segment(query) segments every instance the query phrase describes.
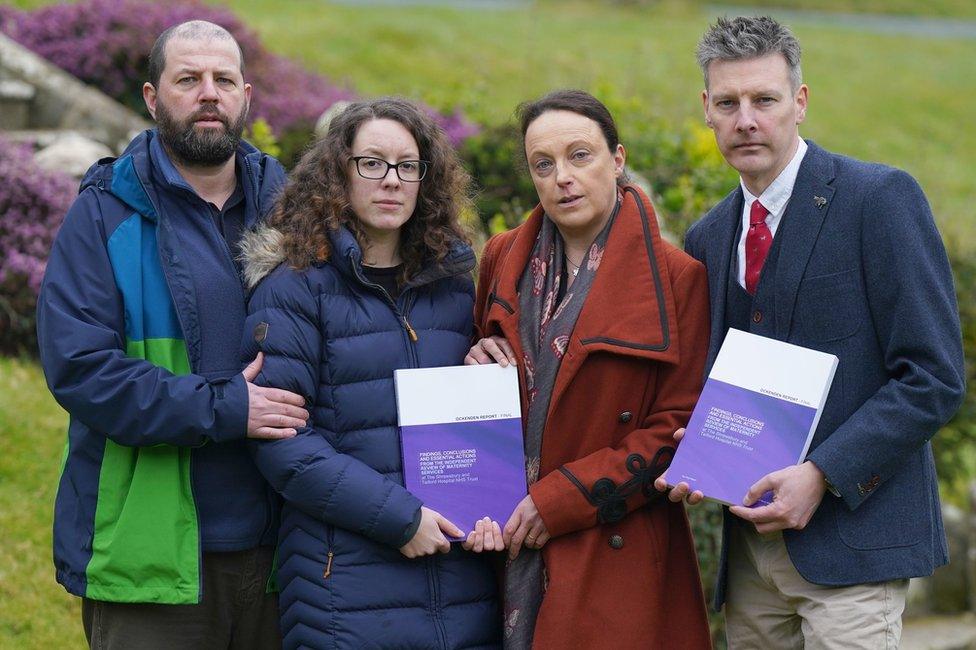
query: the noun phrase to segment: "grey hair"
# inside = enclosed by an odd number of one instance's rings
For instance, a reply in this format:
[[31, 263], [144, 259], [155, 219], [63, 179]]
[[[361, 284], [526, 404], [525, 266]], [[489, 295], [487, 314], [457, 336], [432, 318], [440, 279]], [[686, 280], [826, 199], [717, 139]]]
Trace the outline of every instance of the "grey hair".
[[149, 82], [158, 89], [162, 73], [165, 68], [165, 50], [168, 43], [173, 37], [187, 40], [204, 39], [230, 40], [236, 45], [239, 55], [241, 76], [244, 76], [244, 56], [239, 44], [226, 28], [211, 22], [202, 20], [191, 20], [173, 26], [163, 31], [154, 43], [149, 56], [148, 68]]
[[756, 58], [776, 53], [782, 54], [788, 66], [792, 90], [796, 93], [802, 82], [800, 44], [788, 27], [781, 24], [769, 16], [740, 16], [733, 18], [721, 17], [704, 33], [696, 49], [697, 61], [703, 73], [706, 90], [709, 82], [708, 67], [713, 60], [730, 61]]

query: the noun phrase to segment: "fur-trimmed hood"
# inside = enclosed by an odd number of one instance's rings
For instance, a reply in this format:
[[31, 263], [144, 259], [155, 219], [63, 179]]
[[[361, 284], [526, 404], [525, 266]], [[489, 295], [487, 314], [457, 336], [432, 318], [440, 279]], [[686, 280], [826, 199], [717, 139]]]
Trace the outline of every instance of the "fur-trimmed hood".
[[261, 225], [256, 230], [246, 232], [240, 240], [240, 252], [239, 257], [242, 261], [244, 281], [247, 288], [251, 290], [266, 276], [285, 260], [283, 244], [283, 235], [279, 230], [267, 225]]

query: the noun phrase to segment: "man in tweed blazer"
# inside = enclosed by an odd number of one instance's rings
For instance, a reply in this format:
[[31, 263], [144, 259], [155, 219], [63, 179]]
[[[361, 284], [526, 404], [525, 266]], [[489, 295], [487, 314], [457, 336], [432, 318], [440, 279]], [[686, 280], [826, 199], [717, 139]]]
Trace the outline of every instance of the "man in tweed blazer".
[[[685, 249], [707, 266], [712, 312], [709, 369], [730, 326], [836, 355], [841, 361], [806, 461], [766, 475], [744, 495], [744, 505], [727, 509], [716, 606], [725, 604], [730, 648], [897, 648], [908, 577], [928, 575], [948, 560], [930, 439], [960, 405], [965, 387], [959, 320], [949, 263], [925, 196], [913, 178], [902, 171], [833, 154], [798, 136], [807, 107], [807, 86], [801, 83], [799, 45], [789, 30], [767, 17], [720, 19], [699, 42], [698, 57], [705, 79], [703, 98], [706, 119], [726, 160], [740, 173], [741, 184], [688, 231]], [[772, 505], [749, 508], [766, 490], [776, 495]], [[683, 484], [670, 495], [676, 500], [688, 495]]]

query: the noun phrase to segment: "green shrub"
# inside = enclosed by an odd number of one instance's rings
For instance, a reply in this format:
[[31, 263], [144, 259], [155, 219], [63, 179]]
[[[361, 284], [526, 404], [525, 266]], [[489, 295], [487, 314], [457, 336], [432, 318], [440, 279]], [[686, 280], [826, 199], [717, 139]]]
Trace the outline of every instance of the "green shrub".
[[976, 300], [976, 258], [961, 245], [950, 240], [948, 250], [955, 281], [955, 286], [961, 321], [963, 349], [966, 362], [967, 393], [962, 406], [953, 418], [932, 440], [942, 493], [945, 500], [959, 506], [965, 506], [968, 501], [968, 488], [970, 483], [976, 479]]
[[[691, 224], [699, 218], [735, 186], [737, 175], [725, 162], [716, 145], [711, 131], [699, 123], [688, 121], [678, 126], [662, 119], [643, 116], [646, 107], [636, 99], [620, 99], [611, 86], [604, 84], [593, 93], [605, 103], [618, 120], [621, 140], [627, 152], [627, 169], [650, 183], [655, 204], [669, 231], [680, 238]], [[478, 187], [477, 208], [486, 233], [492, 234], [509, 229], [519, 224], [537, 203], [537, 197], [525, 164], [521, 138], [518, 127], [513, 122], [488, 128], [465, 142], [461, 149], [461, 154]]]
[[278, 159], [281, 155], [281, 148], [272, 128], [264, 118], [257, 118], [249, 127], [245, 129], [244, 138], [263, 152]]
[[698, 123], [689, 121], [677, 129], [660, 121], [649, 124], [647, 132], [638, 137], [631, 147], [631, 167], [647, 178], [659, 200], [657, 207], [666, 221], [668, 229], [678, 237], [682, 237], [688, 228], [726, 195], [737, 183], [737, 175], [725, 162], [718, 149], [711, 131]]
[[470, 138], [462, 145], [460, 153], [469, 172], [474, 178], [477, 192], [476, 205], [484, 231], [490, 235], [510, 229], [522, 222], [527, 214], [537, 204], [537, 196], [525, 164], [521, 138], [518, 128], [513, 124], [506, 124], [485, 129], [479, 134]]
[[301, 125], [297, 125], [281, 134], [277, 139], [277, 143], [280, 149], [279, 161], [289, 170], [294, 167], [314, 139], [314, 124], [309, 122]]
[[709, 614], [709, 621], [714, 645], [717, 650], [725, 647], [724, 630], [724, 615], [713, 611], [714, 589], [720, 559], [723, 510], [719, 505], [709, 502], [687, 509], [692, 527], [704, 591]]
[[737, 184], [737, 174], [725, 161], [718, 149], [712, 131], [699, 122], [688, 120], [678, 124], [660, 117], [648, 117], [649, 109], [644, 101], [639, 97], [622, 98], [611, 84], [603, 83], [593, 93], [605, 103], [617, 120], [621, 140], [627, 152], [627, 168], [648, 181], [652, 189], [654, 202], [660, 216], [670, 232], [681, 239], [689, 226], [723, 198]]

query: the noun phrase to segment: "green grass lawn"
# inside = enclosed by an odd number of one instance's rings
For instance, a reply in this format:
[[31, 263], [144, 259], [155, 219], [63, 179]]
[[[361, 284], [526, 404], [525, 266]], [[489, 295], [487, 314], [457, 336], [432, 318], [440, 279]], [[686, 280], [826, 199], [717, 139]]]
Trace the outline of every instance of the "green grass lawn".
[[[617, 116], [625, 142], [628, 126], [655, 115], [676, 121], [700, 118], [702, 82], [693, 55], [695, 44], [712, 17], [694, 6], [663, 2], [648, 8], [610, 8], [592, 3], [539, 3], [524, 9], [466, 11], [442, 7], [355, 7], [310, 0], [276, 4], [263, 0], [242, 0], [226, 3], [259, 32], [270, 47], [368, 95], [395, 93], [420, 98], [440, 108], [460, 107], [480, 123], [495, 124], [509, 119], [516, 104], [557, 87], [575, 86], [600, 92], [608, 88], [622, 100], [637, 100], [635, 108]], [[947, 238], [971, 241], [976, 219], [971, 206], [976, 166], [976, 130], [967, 127], [976, 97], [976, 40], [955, 40], [857, 33], [842, 28], [798, 25], [794, 28], [804, 48], [804, 76], [811, 88], [811, 107], [801, 133], [836, 151], [905, 168], [919, 179], [928, 194]], [[970, 3], [944, 2], [942, 10], [969, 8]]]
[[49, 394], [37, 363], [0, 358], [0, 526], [3, 542], [0, 546], [0, 649], [85, 648], [79, 610], [79, 600], [69, 595], [55, 582], [51, 542], [51, 527], [54, 498], [67, 426], [67, 417]]

